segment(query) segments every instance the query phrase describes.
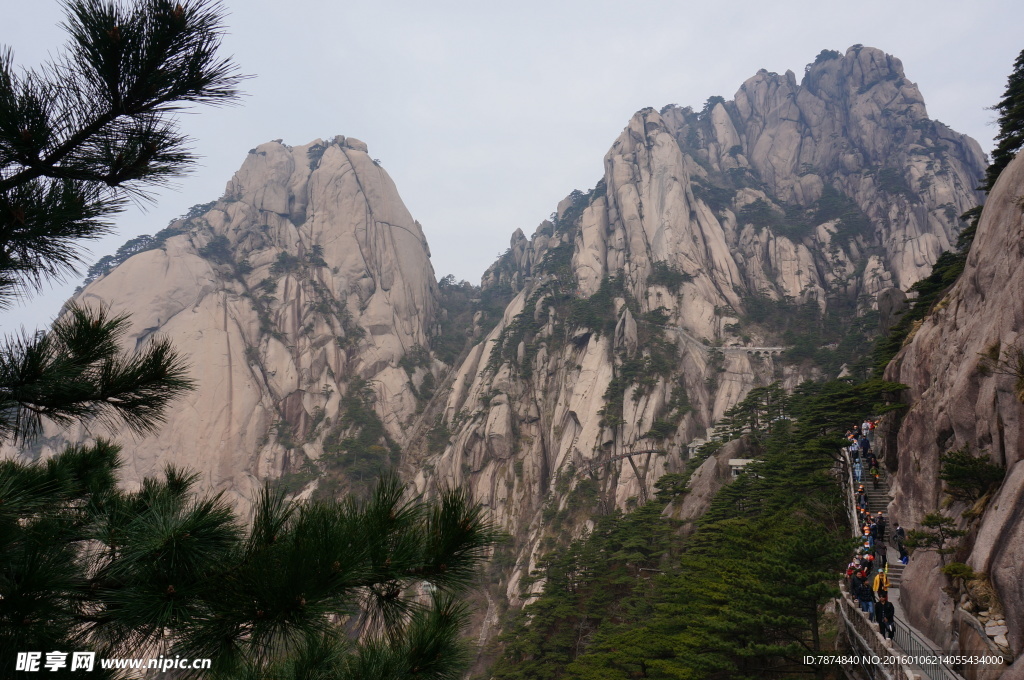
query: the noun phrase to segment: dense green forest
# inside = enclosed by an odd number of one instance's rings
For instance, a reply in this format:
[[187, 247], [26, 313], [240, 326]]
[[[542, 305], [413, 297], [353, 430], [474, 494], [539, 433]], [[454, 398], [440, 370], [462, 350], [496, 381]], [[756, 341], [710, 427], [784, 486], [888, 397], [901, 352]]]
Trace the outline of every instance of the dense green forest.
[[[592, 533], [545, 557], [527, 588], [541, 594], [520, 612], [499, 643], [503, 649], [492, 675], [503, 680], [523, 679], [716, 678], [785, 677], [815, 672], [800, 661], [802, 655], [829, 648], [835, 627], [822, 613], [822, 605], [838, 594], [836, 575], [853, 548], [837, 469], [843, 431], [866, 414], [890, 411], [900, 385], [874, 380], [807, 383], [787, 397], [777, 385], [757, 389], [730, 411], [720, 431], [724, 439], [706, 444], [684, 473], [661, 478], [656, 498], [629, 514], [618, 512], [599, 518]], [[735, 482], [720, 491], [692, 534], [682, 538], [679, 525], [670, 518], [672, 506], [684, 496], [691, 473], [725, 441], [733, 436], [747, 436], [762, 453]]]

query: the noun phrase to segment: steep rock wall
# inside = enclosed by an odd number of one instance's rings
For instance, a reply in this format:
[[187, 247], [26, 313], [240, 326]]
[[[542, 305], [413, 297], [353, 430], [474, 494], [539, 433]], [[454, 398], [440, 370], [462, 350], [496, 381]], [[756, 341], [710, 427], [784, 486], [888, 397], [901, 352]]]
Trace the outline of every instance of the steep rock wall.
[[958, 215], [976, 205], [985, 158], [975, 142], [928, 118], [920, 92], [904, 75], [900, 61], [875, 49], [857, 46], [843, 54], [823, 53], [798, 85], [794, 74], [759, 73], [742, 85], [732, 102], [712, 97], [701, 113], [674, 106], [637, 112], [605, 157], [603, 177], [590, 193], [573, 192], [529, 239], [517, 229], [507, 253], [483, 275], [484, 291], [504, 291], [514, 297], [498, 326], [472, 351], [455, 376], [442, 419], [452, 433], [444, 452], [413, 454], [407, 468], [421, 490], [454, 480], [470, 485], [474, 493], [517, 538], [520, 557], [505, 594], [516, 600], [518, 579], [528, 573], [538, 552], [552, 545], [554, 533], [585, 528], [590, 511], [644, 501], [660, 474], [681, 469], [691, 444], [704, 438], [715, 421], [754, 386], [780, 379], [789, 387], [822, 371], [811, 363], [792, 365], [778, 361], [783, 339], [765, 324], [749, 323], [752, 308], [766, 300], [815, 304], [820, 312], [856, 317], [873, 309], [878, 294], [917, 282], [963, 226]]
[[[963, 275], [927, 317], [887, 369], [887, 378], [909, 385], [905, 399], [910, 406], [896, 432], [885, 443], [884, 450], [891, 465], [896, 468], [892, 516], [909, 528], [917, 526], [926, 513], [939, 511], [957, 519], [960, 528], [969, 530], [954, 558], [988, 576], [1000, 602], [1007, 629], [1004, 640], [1015, 657], [1024, 651], [1024, 432], [1024, 404], [1020, 402], [1019, 366], [1014, 363], [1024, 347], [1024, 239], [1024, 214], [1020, 198], [1024, 190], [1024, 158], [1019, 157], [1003, 171], [986, 204]], [[957, 601], [942, 590], [951, 584], [939, 573], [940, 561], [934, 554], [920, 553], [913, 558], [904, 575], [901, 593], [913, 622], [942, 643], [952, 643]], [[970, 522], [963, 514], [968, 508], [962, 503], [944, 506], [939, 456], [967, 444], [972, 452], [986, 452], [1007, 474], [978, 519]], [[1024, 663], [1014, 664], [1015, 673], [1024, 673]]]
[[[403, 204], [391, 179], [368, 155], [365, 143], [339, 137], [293, 148], [274, 141], [252, 149], [220, 200], [199, 208], [163, 232], [163, 244], [133, 256], [85, 288], [75, 301], [88, 306], [109, 306], [114, 313], [130, 313], [132, 326], [126, 341], [130, 348], [144, 343], [155, 333], [169, 338], [189, 360], [197, 389], [173, 405], [165, 425], [155, 434], [136, 441], [123, 439], [126, 482], [157, 474], [167, 462], [199, 471], [207, 488], [226, 491], [243, 504], [263, 481], [302, 469], [304, 461], [319, 459], [331, 428], [339, 426], [350, 379], [363, 379], [372, 391], [373, 406], [391, 438], [400, 444], [418, 405], [408, 372], [398, 364], [413, 348], [426, 346], [437, 317], [437, 289], [423, 232]], [[85, 433], [51, 434], [42, 447], [52, 450]], [[416, 380], [436, 366], [416, 366]]]

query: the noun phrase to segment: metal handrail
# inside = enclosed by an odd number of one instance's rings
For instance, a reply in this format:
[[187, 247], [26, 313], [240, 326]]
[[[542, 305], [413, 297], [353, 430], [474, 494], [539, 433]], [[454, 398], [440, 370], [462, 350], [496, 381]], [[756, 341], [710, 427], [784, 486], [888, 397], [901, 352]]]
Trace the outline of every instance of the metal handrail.
[[855, 538], [860, 536], [858, 517], [856, 507], [856, 501], [854, 493], [855, 484], [853, 476], [852, 465], [852, 460], [846, 447], [841, 447], [841, 456], [842, 454], [847, 480], [847, 504], [850, 515], [852, 533]]
[[[881, 664], [874, 664], [869, 661], [875, 654], [875, 650], [871, 645], [859, 632], [847, 614], [846, 608], [841, 604], [837, 607], [843, 621], [849, 640], [855, 646], [859, 648], [860, 654], [855, 656], [860, 659], [857, 664], [867, 675], [870, 680], [892, 680], [898, 675]], [[845, 591], [841, 597], [846, 597]]]
[[[921, 659], [933, 658], [940, 659], [945, 655], [935, 649], [906, 623], [898, 618], [894, 617], [894, 626], [893, 643], [903, 651], [906, 656]], [[841, 451], [846, 470], [847, 494], [847, 504], [851, 517], [854, 535], [859, 536], [855, 495], [854, 490], [856, 483], [854, 479], [852, 457], [846, 447], [842, 447]], [[914, 664], [931, 680], [964, 680], [962, 675], [945, 663], [933, 663], [929, 664]], [[848, 631], [854, 635], [862, 648], [870, 649], [870, 644], [860, 635], [846, 615], [845, 609], [840, 607], [842, 615]], [[871, 664], [861, 665], [873, 680], [875, 679], [875, 669], [880, 670], [890, 679], [894, 669], [875, 667]], [[887, 541], [897, 548], [894, 527], [887, 535]], [[841, 586], [842, 596], [852, 603], [854, 598], [847, 591], [845, 586]]]
[[[909, 625], [894, 616], [894, 643], [898, 646], [908, 655], [919, 659], [926, 658], [942, 659], [944, 656], [941, 652], [936, 650], [912, 630]], [[915, 664], [931, 680], [964, 680], [963, 676], [948, 665], [941, 663], [919, 663]]]

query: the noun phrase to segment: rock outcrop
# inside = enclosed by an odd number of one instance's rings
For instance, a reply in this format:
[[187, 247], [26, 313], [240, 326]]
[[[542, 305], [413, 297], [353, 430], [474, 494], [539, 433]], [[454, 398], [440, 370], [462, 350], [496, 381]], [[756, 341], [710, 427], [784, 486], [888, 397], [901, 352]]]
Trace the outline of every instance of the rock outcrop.
[[[878, 295], [888, 316], [903, 290], [925, 275], [963, 226], [958, 216], [980, 202], [976, 190], [986, 161], [976, 142], [928, 118], [918, 88], [905, 77], [900, 61], [875, 49], [856, 46], [845, 53], [823, 51], [799, 84], [794, 75], [760, 72], [743, 84], [732, 101], [713, 96], [701, 112], [674, 106], [637, 112], [605, 157], [603, 177], [591, 192], [573, 192], [529, 239], [517, 229], [506, 254], [483, 275], [484, 291], [513, 297], [500, 323], [470, 353], [452, 382], [442, 419], [452, 434], [445, 451], [412, 456], [407, 469], [422, 490], [453, 479], [465, 484], [519, 540], [521, 558], [506, 590], [511, 599], [542, 546], [551, 544], [550, 520], [580, 506], [572, 491], [591, 474], [599, 481], [598, 501], [623, 507], [648, 498], [659, 475], [682, 467], [688, 444], [706, 436], [709, 428], [754, 386], [781, 379], [789, 387], [806, 378], [840, 371], [812, 360], [779, 362], [779, 348], [786, 343], [780, 318], [849, 329], [852, 319], [878, 311]], [[837, 336], [831, 346], [804, 348], [802, 357], [833, 350], [846, 339]], [[584, 512], [573, 526], [586, 527]]]
[[[909, 386], [904, 399], [911, 405], [885, 444], [887, 459], [896, 469], [892, 515], [910, 529], [919, 525], [925, 514], [941, 511], [969, 533], [961, 539], [959, 551], [948, 559], [967, 563], [975, 572], [986, 575], [996, 596], [986, 611], [994, 625], [1000, 614], [1005, 615], [1005, 626], [985, 638], [1002, 643], [1015, 659], [1024, 652], [1024, 448], [1023, 362], [1024, 342], [1024, 213], [1020, 197], [1024, 190], [1024, 158], [1019, 157], [1003, 171], [986, 204], [962, 276], [926, 318], [888, 368], [886, 377]], [[940, 560], [934, 553], [918, 552], [904, 572], [901, 595], [913, 623], [944, 645], [953, 645], [959, 604], [976, 609], [970, 597], [950, 597], [950, 581], [939, 572]], [[1007, 472], [1000, 486], [972, 508], [961, 502], [945, 505], [943, 484], [940, 478], [940, 455], [966, 446], [974, 454], [984, 453]], [[1016, 660], [1013, 673], [1024, 674], [1024, 661]]]
[[[132, 326], [126, 342], [135, 347], [156, 333], [169, 338], [190, 361], [197, 390], [175, 404], [159, 433], [137, 441], [123, 441], [126, 481], [134, 483], [172, 463], [200, 472], [206, 488], [225, 491], [243, 503], [264, 480], [303, 471], [305, 460], [316, 460], [339, 439], [352, 379], [356, 379], [395, 444], [404, 443], [404, 426], [418, 409], [413, 386], [435, 367], [426, 361], [411, 375], [398, 363], [415, 348], [427, 346], [437, 318], [437, 288], [424, 235], [403, 204], [391, 179], [368, 155], [365, 143], [339, 137], [293, 148], [274, 141], [252, 149], [220, 200], [194, 209], [187, 218], [171, 224], [144, 252], [138, 253], [86, 287], [76, 299], [81, 305], [109, 305], [114, 313], [130, 312]], [[62, 437], [54, 436], [43, 443], [50, 448], [59, 447]]]

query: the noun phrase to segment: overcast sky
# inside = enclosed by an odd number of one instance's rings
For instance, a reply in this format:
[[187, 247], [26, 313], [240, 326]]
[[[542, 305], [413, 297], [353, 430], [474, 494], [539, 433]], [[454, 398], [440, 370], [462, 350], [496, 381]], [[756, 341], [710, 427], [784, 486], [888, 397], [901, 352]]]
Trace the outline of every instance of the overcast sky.
[[[239, 107], [199, 110], [181, 121], [202, 158], [201, 166], [145, 211], [131, 210], [118, 219], [118, 235], [90, 245], [93, 261], [133, 236], [157, 231], [193, 205], [216, 199], [251, 147], [278, 137], [292, 146], [340, 134], [362, 139], [394, 179], [405, 202], [426, 233], [436, 274], [478, 282], [483, 271], [506, 247], [516, 227], [529, 234], [570, 190], [591, 188], [602, 175], [602, 157], [636, 110], [673, 103], [699, 108], [711, 94], [731, 98], [741, 83], [760, 69], [801, 74], [822, 48], [844, 50], [855, 43], [877, 47], [902, 59], [907, 77], [920, 85], [930, 116], [974, 137], [989, 152], [995, 132], [990, 106], [999, 100], [1013, 62], [1023, 46], [1024, 4], [1018, 0], [833, 2], [825, 0], [662, 2], [581, 1], [509, 2], [409, 2], [314, 0], [226, 0], [228, 30], [224, 48], [252, 78], [243, 85], [247, 95]], [[0, 43], [13, 49], [15, 64], [35, 66], [65, 43], [58, 1], [7, 2], [0, 25]], [[0, 318], [4, 332], [48, 323], [78, 280], [24, 302]]]

